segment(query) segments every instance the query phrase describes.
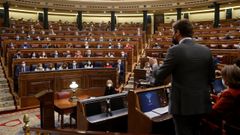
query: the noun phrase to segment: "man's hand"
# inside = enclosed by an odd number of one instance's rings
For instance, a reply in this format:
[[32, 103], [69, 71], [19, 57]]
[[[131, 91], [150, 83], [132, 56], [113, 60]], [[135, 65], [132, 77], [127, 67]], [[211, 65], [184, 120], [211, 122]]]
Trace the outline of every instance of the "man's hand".
[[158, 62], [156, 58], [151, 57], [147, 57], [149, 60], [149, 62], [151, 65], [158, 64]]

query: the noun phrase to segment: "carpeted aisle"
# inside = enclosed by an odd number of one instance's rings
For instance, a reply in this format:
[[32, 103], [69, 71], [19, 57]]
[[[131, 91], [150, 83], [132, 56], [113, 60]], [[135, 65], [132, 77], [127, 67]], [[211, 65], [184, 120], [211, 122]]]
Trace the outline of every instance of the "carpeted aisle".
[[[30, 121], [29, 123], [30, 127], [40, 127], [40, 110], [38, 107], [37, 109], [33, 109], [21, 111], [13, 113], [0, 115], [0, 135], [21, 135], [23, 134], [22, 127], [24, 126], [23, 117], [26, 113], [29, 115]], [[56, 112], [55, 113], [55, 127], [60, 127], [60, 122], [57, 121], [57, 116], [58, 116]], [[69, 123], [69, 117], [67, 116], [65, 116], [65, 123]]]

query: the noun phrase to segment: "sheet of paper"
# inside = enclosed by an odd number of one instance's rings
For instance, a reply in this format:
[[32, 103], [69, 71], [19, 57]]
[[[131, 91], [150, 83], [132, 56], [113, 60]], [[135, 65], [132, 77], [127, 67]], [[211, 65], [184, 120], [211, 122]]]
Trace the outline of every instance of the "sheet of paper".
[[161, 116], [160, 115], [154, 112], [150, 111], [148, 112], [143, 113], [151, 119], [155, 117]]
[[151, 111], [159, 114], [160, 114], [160, 115], [168, 112], [168, 106], [164, 106], [166, 107], [157, 108]]

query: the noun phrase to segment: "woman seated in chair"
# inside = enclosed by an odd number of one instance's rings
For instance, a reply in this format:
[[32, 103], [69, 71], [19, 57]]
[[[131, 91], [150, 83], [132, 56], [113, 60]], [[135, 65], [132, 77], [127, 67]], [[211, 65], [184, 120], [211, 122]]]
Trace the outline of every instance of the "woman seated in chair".
[[[240, 134], [240, 108], [239, 104], [240, 100], [240, 68], [235, 64], [233, 65], [228, 65], [224, 67], [222, 71], [222, 75], [223, 81], [227, 87], [228, 88], [216, 97], [215, 95], [215, 97], [216, 101], [212, 108], [213, 108], [213, 110], [210, 116], [211, 116], [209, 120], [214, 122], [214, 124], [219, 125], [221, 130], [224, 127], [221, 127], [223, 123], [222, 123], [224, 120], [224, 126], [225, 132], [226, 130], [227, 135], [233, 135]], [[221, 122], [219, 123], [216, 122]]]

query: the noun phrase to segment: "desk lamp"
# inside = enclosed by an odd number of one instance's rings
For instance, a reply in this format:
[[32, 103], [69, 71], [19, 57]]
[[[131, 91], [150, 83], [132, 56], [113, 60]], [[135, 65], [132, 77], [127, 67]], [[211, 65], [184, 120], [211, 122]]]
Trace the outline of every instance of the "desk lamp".
[[74, 80], [69, 86], [73, 92], [73, 94], [71, 98], [68, 100], [72, 102], [77, 102], [78, 99], [76, 95], [76, 91], [78, 87], [78, 85]]

